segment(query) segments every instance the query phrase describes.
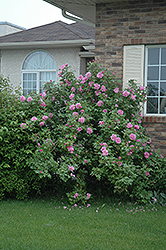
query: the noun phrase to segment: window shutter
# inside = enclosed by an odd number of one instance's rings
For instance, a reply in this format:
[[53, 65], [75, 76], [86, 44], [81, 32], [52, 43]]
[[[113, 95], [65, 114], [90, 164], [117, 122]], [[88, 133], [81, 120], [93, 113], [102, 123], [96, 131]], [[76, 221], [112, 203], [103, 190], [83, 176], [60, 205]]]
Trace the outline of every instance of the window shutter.
[[129, 46], [124, 46], [123, 55], [123, 88], [127, 87], [128, 86], [128, 82], [130, 79], [134, 79], [139, 85], [143, 85], [144, 79], [144, 45], [131, 45]]

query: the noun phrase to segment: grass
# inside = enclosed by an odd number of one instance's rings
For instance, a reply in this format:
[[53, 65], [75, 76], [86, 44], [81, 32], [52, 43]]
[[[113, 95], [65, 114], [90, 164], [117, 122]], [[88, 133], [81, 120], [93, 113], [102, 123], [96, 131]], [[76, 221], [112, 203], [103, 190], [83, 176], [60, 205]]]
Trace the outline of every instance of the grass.
[[68, 250], [124, 250], [166, 250], [166, 207], [154, 206], [150, 204], [145, 206], [129, 203], [124, 204], [118, 201], [110, 202], [107, 201], [93, 202], [90, 207], [73, 207], [69, 205], [62, 199], [49, 198], [45, 199], [34, 199], [27, 201], [6, 200], [0, 202], [0, 250]]

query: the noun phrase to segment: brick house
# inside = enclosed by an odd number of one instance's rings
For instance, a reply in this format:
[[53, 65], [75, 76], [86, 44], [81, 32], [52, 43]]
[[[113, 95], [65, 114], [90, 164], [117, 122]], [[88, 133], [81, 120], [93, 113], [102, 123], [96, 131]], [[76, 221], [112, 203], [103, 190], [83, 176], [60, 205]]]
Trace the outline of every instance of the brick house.
[[69, 18], [72, 18], [70, 13], [78, 17], [78, 21], [83, 22], [87, 22], [91, 25], [95, 25], [95, 56], [102, 65], [114, 72], [117, 76], [123, 80], [123, 86], [124, 88], [129, 79], [135, 79], [137, 83], [148, 87], [149, 91], [148, 92], [147, 101], [145, 105], [143, 121], [151, 137], [153, 145], [156, 149], [160, 148], [162, 153], [166, 155], [166, 0], [91, 0], [71, 0], [60, 1], [58, 0], [44, 0], [62, 9], [62, 13]]

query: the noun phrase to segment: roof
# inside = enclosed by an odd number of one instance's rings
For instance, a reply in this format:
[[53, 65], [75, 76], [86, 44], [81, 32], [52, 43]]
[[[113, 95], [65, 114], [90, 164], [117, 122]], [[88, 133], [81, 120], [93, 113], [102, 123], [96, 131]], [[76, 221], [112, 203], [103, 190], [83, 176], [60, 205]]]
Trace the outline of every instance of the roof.
[[92, 27], [85, 25], [86, 24], [76, 23], [68, 24], [64, 22], [60, 21], [56, 21], [56, 22], [41, 26], [15, 33], [0, 37], [0, 45], [3, 43], [26, 43], [31, 42], [62, 41], [69, 41], [73, 40], [77, 41], [80, 40], [95, 39], [95, 29]]
[[16, 25], [6, 21], [2, 21], [1, 23], [0, 21], [0, 25], [7, 25], [21, 30], [26, 30], [26, 28]]

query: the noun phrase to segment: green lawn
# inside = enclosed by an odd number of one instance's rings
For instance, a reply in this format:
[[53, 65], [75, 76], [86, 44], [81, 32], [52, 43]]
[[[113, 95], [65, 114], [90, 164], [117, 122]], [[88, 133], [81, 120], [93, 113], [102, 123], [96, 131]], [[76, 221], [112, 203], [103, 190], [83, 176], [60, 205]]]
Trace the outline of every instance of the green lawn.
[[116, 202], [103, 204], [103, 200], [98, 203], [94, 202], [90, 207], [74, 207], [67, 205], [64, 200], [50, 199], [40, 199], [28, 201], [23, 201], [9, 200], [0, 202], [0, 250], [48, 250], [84, 250], [88, 249], [97, 250], [124, 250], [166, 250], [166, 207], [162, 207], [150, 205], [143, 206], [141, 205], [128, 203], [126, 204]]

